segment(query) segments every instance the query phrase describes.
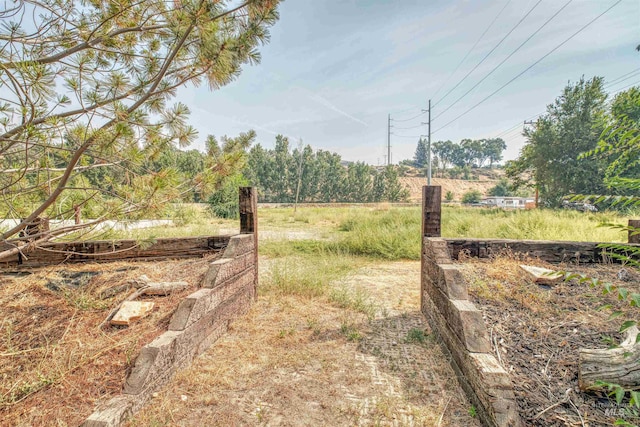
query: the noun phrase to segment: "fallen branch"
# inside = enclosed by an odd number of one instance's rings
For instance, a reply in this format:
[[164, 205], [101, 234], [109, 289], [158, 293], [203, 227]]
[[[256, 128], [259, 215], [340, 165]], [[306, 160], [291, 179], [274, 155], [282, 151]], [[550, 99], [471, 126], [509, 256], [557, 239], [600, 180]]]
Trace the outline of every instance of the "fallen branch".
[[640, 388], [640, 371], [638, 367], [640, 363], [640, 346], [636, 341], [639, 331], [635, 325], [626, 330], [626, 338], [619, 347], [610, 349], [580, 349], [578, 366], [579, 372], [578, 380], [580, 389], [589, 391], [602, 389], [598, 382], [618, 384], [623, 387], [635, 389]]

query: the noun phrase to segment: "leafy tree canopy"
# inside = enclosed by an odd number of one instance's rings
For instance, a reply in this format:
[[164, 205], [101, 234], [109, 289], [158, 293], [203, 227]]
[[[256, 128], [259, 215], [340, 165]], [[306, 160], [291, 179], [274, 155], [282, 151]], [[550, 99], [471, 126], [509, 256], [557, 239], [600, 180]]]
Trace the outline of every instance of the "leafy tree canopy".
[[533, 129], [525, 130], [526, 143], [519, 158], [508, 165], [506, 174], [513, 179], [518, 186], [529, 183], [522, 178], [524, 172], [530, 173], [534, 185], [538, 187], [542, 202], [547, 206], [560, 206], [564, 196], [571, 194], [600, 194], [604, 188], [603, 178], [606, 160], [596, 158], [579, 158], [580, 154], [594, 149], [606, 125], [607, 115], [606, 94], [603, 89], [603, 79], [598, 77], [588, 80], [582, 78], [574, 84], [568, 84], [555, 102], [547, 107], [547, 112], [538, 119]]

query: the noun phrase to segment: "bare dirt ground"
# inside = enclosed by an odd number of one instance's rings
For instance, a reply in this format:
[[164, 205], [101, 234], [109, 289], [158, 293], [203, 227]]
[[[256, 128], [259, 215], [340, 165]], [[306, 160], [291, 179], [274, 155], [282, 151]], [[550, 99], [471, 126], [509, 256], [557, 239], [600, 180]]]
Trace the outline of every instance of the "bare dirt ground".
[[[512, 254], [489, 260], [470, 259], [463, 263], [464, 273], [470, 286], [469, 291], [484, 316], [492, 338], [495, 355], [509, 373], [515, 388], [521, 416], [526, 426], [610, 426], [620, 419], [630, 423], [617, 425], [634, 425], [640, 421], [637, 410], [625, 403], [619, 406], [605, 393], [584, 393], [578, 389], [578, 354], [580, 348], [606, 349], [612, 341], [619, 342], [618, 330], [624, 319], [637, 319], [637, 308], [630, 308], [628, 302], [619, 302], [614, 294], [602, 295], [602, 287], [592, 288], [575, 280], [550, 286], [537, 285], [520, 269], [519, 264], [536, 265], [552, 269], [576, 272], [621, 286], [632, 292], [640, 291], [639, 274], [628, 269], [631, 281], [618, 281], [616, 274], [622, 267], [618, 265], [581, 266], [571, 265], [552, 266], [534, 259], [520, 259]], [[614, 309], [626, 312], [623, 316], [611, 320], [609, 310], [598, 310], [606, 304], [612, 304]]]
[[[497, 184], [498, 180], [484, 180], [472, 181], [456, 179], [432, 178], [432, 185], [442, 186], [442, 192], [443, 198], [450, 190], [454, 195], [454, 200], [460, 201], [464, 193], [474, 190], [480, 191], [483, 195], [487, 194], [488, 190]], [[402, 185], [410, 191], [409, 201], [418, 202], [422, 200], [422, 187], [428, 183], [425, 177], [400, 177], [399, 179]]]
[[[277, 296], [262, 292], [249, 314], [234, 323], [229, 333], [196, 360], [190, 368], [178, 374], [172, 383], [157, 395], [129, 425], [135, 426], [164, 425], [191, 426], [211, 425], [326, 426], [363, 425], [413, 426], [479, 426], [478, 421], [469, 415], [471, 406], [465, 398], [445, 357], [432, 338], [428, 325], [419, 311], [419, 262], [394, 262], [366, 265], [340, 285], [367, 293], [378, 308], [372, 317], [322, 300], [292, 296]], [[261, 269], [267, 264], [261, 259]]]

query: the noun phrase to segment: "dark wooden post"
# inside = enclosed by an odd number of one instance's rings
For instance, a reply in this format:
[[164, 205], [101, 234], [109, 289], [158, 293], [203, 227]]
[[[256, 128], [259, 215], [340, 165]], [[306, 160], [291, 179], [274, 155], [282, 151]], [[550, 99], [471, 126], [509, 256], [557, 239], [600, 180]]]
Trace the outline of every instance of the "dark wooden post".
[[[640, 244], [640, 234], [636, 234], [632, 235], [632, 231], [631, 228], [628, 232], [628, 243], [636, 244]], [[639, 230], [637, 230], [633, 231], [640, 231], [640, 220], [636, 220], [630, 219], [629, 218], [628, 225], [630, 228], [632, 227]]]
[[427, 237], [441, 237], [441, 186], [423, 186], [423, 193], [422, 236]]
[[255, 268], [254, 272], [255, 276], [254, 281], [254, 299], [257, 295], [258, 277], [258, 230], [257, 207], [257, 189], [254, 187], [240, 187], [239, 192], [240, 231], [241, 234], [253, 234], [254, 246], [254, 264]]
[[254, 187], [240, 187], [239, 192], [240, 227], [240, 234], [249, 234], [253, 233], [257, 234], [257, 199], [256, 192]]

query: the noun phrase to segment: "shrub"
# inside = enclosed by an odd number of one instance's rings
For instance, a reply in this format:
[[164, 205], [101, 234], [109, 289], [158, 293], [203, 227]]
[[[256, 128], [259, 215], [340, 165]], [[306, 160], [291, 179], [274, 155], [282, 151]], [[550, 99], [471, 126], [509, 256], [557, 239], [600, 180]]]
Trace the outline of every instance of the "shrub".
[[467, 204], [478, 203], [480, 202], [482, 198], [482, 194], [480, 191], [476, 190], [472, 190], [467, 192], [462, 196], [462, 203]]
[[448, 203], [449, 202], [453, 201], [454, 197], [454, 193], [451, 191], [447, 191], [445, 195], [445, 199]]

